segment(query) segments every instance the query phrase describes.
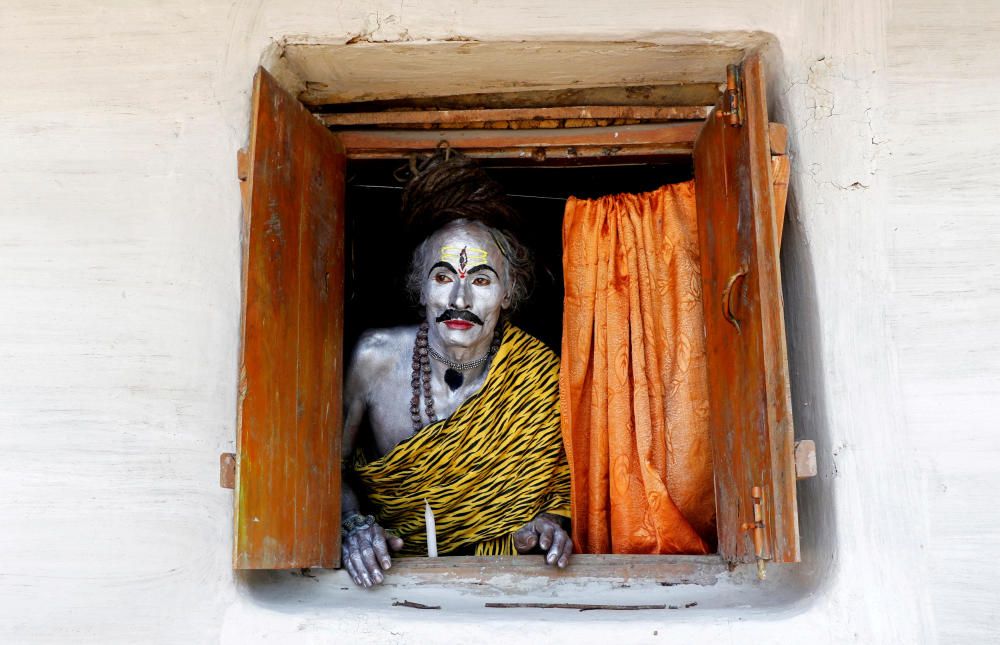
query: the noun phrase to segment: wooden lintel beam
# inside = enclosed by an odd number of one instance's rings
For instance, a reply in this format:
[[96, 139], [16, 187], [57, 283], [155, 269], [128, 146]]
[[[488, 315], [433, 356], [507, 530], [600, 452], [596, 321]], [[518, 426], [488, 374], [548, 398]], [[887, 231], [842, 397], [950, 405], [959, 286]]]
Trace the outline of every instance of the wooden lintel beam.
[[346, 130], [337, 133], [347, 150], [348, 158], [400, 158], [414, 152], [423, 152], [434, 150], [443, 142], [471, 156], [499, 158], [579, 157], [690, 153], [703, 122], [676, 122], [663, 124], [647, 124], [613, 127], [531, 130]]
[[[461, 148], [462, 153], [469, 157], [477, 159], [524, 163], [529, 165], [543, 163], [547, 165], [585, 165], [609, 163], [650, 163], [665, 156], [690, 156], [693, 146], [678, 145], [674, 146], [652, 145], [654, 146], [596, 146], [542, 147], [531, 149], [521, 147], [501, 148]], [[370, 150], [347, 150], [349, 160], [382, 160], [403, 159], [413, 152], [396, 149]]]
[[535, 108], [393, 111], [341, 113], [317, 115], [326, 125], [335, 127], [423, 125], [518, 121], [566, 120], [579, 119], [633, 119], [649, 121], [701, 120], [707, 117], [710, 107], [698, 106], [655, 107], [649, 106], [598, 106], [585, 106]]
[[362, 101], [345, 101], [335, 89], [309, 88], [297, 97], [306, 105], [319, 112], [370, 112], [397, 109], [457, 109], [567, 107], [586, 105], [687, 106], [714, 105], [720, 97], [719, 82], [702, 82], [655, 85], [631, 86], [615, 86], [471, 93], [456, 95], [415, 97]]

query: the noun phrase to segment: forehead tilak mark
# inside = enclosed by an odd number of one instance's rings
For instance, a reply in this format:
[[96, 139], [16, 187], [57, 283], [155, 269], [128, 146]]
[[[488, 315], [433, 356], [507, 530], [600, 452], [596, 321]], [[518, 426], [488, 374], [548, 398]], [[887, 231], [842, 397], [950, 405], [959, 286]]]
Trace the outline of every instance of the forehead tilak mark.
[[447, 262], [453, 259], [458, 261], [459, 267], [458, 273], [460, 278], [465, 278], [466, 274], [466, 269], [470, 261], [475, 263], [484, 264], [488, 259], [489, 255], [487, 251], [481, 248], [464, 246], [460, 247], [449, 245], [445, 245], [441, 247], [440, 255], [441, 260]]
[[459, 260], [463, 251], [465, 252], [469, 262], [484, 263], [488, 260], [489, 255], [487, 251], [481, 248], [465, 246], [461, 247], [450, 245], [443, 245], [440, 250], [440, 260], [448, 262], [455, 260]]

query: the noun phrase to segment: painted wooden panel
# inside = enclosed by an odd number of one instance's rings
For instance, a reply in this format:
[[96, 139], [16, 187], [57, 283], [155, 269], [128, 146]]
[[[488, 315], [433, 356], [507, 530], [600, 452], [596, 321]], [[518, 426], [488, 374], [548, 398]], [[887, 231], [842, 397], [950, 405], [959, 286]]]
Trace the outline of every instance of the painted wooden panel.
[[255, 79], [246, 193], [250, 201], [244, 228], [244, 298], [236, 494], [234, 567], [240, 569], [272, 569], [337, 566], [339, 562], [339, 462], [340, 458], [343, 306], [344, 151], [341, 142], [261, 68]]
[[[783, 562], [799, 560], [792, 425], [778, 255], [779, 246], [772, 183], [766, 100], [760, 57], [751, 53], [739, 67], [736, 80], [741, 90], [742, 125], [732, 125], [713, 111], [695, 146], [695, 170], [702, 263], [703, 297], [709, 361], [711, 433], [715, 465], [720, 554], [733, 561], [752, 562], [759, 553], [763, 558]], [[759, 516], [763, 525], [755, 544], [754, 488], [759, 488]]]

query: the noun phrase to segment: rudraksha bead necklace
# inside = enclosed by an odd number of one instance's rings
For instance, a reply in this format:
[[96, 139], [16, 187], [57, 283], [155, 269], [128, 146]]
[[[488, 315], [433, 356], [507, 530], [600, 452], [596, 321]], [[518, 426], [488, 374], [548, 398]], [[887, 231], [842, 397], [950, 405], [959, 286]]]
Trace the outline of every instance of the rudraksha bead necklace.
[[448, 385], [453, 391], [461, 386], [464, 379], [461, 373], [484, 365], [499, 349], [501, 342], [501, 335], [499, 329], [494, 329], [494, 336], [488, 352], [482, 357], [466, 363], [457, 363], [441, 355], [430, 347], [428, 341], [429, 324], [425, 321], [418, 328], [413, 349], [411, 385], [412, 392], [410, 410], [412, 422], [415, 432], [423, 427], [420, 411], [421, 390], [423, 391], [424, 411], [430, 423], [436, 422], [437, 420], [431, 388], [431, 375], [430, 356], [448, 366], [445, 377]]

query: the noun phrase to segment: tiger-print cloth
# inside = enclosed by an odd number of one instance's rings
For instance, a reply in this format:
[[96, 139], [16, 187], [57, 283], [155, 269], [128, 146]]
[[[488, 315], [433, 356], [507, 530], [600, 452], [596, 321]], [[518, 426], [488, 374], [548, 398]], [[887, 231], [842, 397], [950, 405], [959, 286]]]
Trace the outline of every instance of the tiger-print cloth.
[[427, 555], [424, 499], [428, 501], [434, 513], [439, 554], [473, 552], [477, 555], [514, 555], [513, 533], [542, 512], [570, 516], [570, 486], [569, 471], [561, 436], [558, 403], [559, 358], [541, 342], [515, 326], [505, 324], [502, 342], [480, 391], [462, 403], [451, 416], [424, 427], [379, 459], [367, 463], [360, 455], [353, 466], [379, 524], [405, 541], [401, 555]]

